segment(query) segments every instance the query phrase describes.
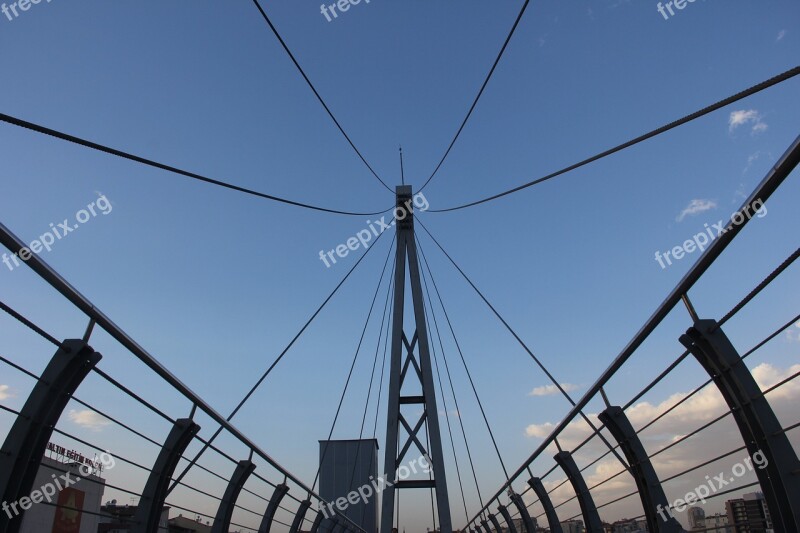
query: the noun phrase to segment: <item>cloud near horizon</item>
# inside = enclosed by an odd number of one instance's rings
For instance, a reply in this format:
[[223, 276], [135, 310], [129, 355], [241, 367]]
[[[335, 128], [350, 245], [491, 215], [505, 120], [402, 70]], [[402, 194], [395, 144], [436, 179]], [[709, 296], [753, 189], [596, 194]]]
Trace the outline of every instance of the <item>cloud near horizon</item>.
[[[732, 417], [728, 416], [679, 444], [653, 456], [658, 451], [728, 411], [728, 406], [715, 386], [711, 383], [644, 431], [638, 434], [660, 478], [665, 479], [732, 450], [744, 443]], [[603, 482], [623, 469], [615, 457], [610, 454], [584, 472], [585, 481], [590, 488], [597, 504], [601, 505], [622, 495], [637, 490], [632, 477], [622, 474], [609, 481]], [[730, 472], [733, 465], [746, 459], [748, 452], [741, 450], [729, 456], [710, 463], [664, 484], [668, 499], [673, 502], [704, 482], [706, 475], [712, 476], [721, 472]], [[800, 398], [800, 379], [794, 379], [768, 394], [769, 402], [784, 427], [797, 422], [796, 406]], [[657, 404], [642, 400], [625, 411], [631, 423], [637, 430], [688, 396], [689, 392], [676, 392]], [[764, 390], [800, 372], [800, 363], [783, 369], [764, 362], [750, 369], [760, 388]], [[577, 419], [568, 425], [559, 436], [559, 443], [564, 450], [572, 450], [591, 434], [591, 430], [583, 419]], [[544, 482], [555, 505], [575, 496], [569, 483], [559, 486], [566, 479], [558, 468]], [[639, 498], [631, 497], [605, 508], [603, 518], [634, 516], [642, 512]], [[600, 439], [594, 438], [573, 455], [580, 466], [586, 465], [608, 451]], [[544, 440], [556, 426], [551, 421], [539, 424], [529, 424], [525, 430], [526, 437]], [[724, 512], [725, 497], [709, 500], [705, 507], [706, 513]], [[552, 464], [548, 457], [559, 450], [551, 443], [543, 455], [540, 466]], [[757, 480], [753, 471], [736, 480], [736, 487]], [[574, 500], [565, 506], [566, 513], [580, 513]], [[795, 431], [788, 435], [797, 448], [800, 435]], [[597, 414], [586, 414], [599, 428], [600, 424]], [[603, 430], [609, 442], [615, 442], [608, 432]], [[755, 492], [759, 487], [752, 487], [742, 492]], [[532, 502], [532, 495], [528, 493], [525, 500]]]
[[[559, 394], [560, 392], [558, 388], [554, 383], [549, 385], [541, 386], [534, 388], [530, 393], [529, 391], [528, 396], [536, 396], [538, 397]], [[561, 386], [566, 392], [570, 392], [578, 389], [577, 385], [569, 383], [561, 383]]]
[[68, 414], [69, 419], [75, 424], [95, 432], [101, 431], [104, 427], [109, 425], [110, 421], [96, 412], [91, 410], [81, 410], [83, 411], [70, 410]]
[[7, 385], [0, 385], [0, 400], [6, 400], [6, 399], [14, 397], [14, 396], [10, 391], [10, 387]]

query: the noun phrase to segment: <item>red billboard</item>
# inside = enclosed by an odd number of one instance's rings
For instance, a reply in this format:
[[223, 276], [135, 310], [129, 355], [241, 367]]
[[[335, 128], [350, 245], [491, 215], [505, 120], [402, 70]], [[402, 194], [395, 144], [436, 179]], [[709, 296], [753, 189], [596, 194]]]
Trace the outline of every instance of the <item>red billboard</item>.
[[71, 488], [66, 488], [59, 493], [57, 504], [56, 512], [53, 524], [52, 533], [79, 533], [80, 531], [82, 512], [85, 496], [85, 492]]

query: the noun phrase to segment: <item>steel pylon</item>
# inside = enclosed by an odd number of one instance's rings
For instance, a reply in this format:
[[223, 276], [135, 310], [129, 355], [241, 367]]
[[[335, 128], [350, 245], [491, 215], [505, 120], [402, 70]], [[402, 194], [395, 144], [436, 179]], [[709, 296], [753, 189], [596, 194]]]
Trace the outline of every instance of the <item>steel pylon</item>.
[[[391, 350], [391, 359], [384, 474], [387, 482], [382, 497], [381, 533], [392, 533], [395, 505], [395, 489], [420, 488], [434, 489], [438, 511], [438, 530], [443, 533], [452, 533], [452, 526], [433, 376], [416, 244], [414, 234], [412, 187], [404, 185], [396, 188], [397, 201], [395, 213], [397, 238]], [[432, 474], [431, 479], [403, 479], [398, 474], [400, 469], [420, 457], [407, 455], [412, 446], [416, 448], [427, 463]], [[405, 334], [404, 323], [406, 265], [409, 274], [413, 309], [414, 332], [410, 338]], [[422, 415], [413, 427], [400, 410], [403, 405], [422, 406]], [[404, 386], [412, 382], [421, 384], [421, 394], [403, 395]], [[424, 425], [429, 443], [429, 450], [418, 436]], [[398, 453], [401, 426], [405, 430], [406, 440]]]

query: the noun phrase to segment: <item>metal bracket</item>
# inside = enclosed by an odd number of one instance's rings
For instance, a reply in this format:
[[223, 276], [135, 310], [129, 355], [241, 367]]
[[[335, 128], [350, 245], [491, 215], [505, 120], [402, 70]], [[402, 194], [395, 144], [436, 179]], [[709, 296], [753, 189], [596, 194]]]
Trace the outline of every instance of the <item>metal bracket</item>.
[[507, 507], [501, 504], [497, 507], [500, 514], [501, 514], [507, 525], [507, 530], [508, 528], [509, 533], [517, 533], [516, 527], [512, 519]]
[[[65, 340], [54, 355], [30, 394], [7, 436], [0, 452], [0, 501], [13, 502], [30, 494], [50, 437], [71, 396], [96, 364], [103, 358], [82, 340]], [[8, 513], [0, 513], [0, 533], [17, 533], [21, 526], [24, 511], [12, 519]]]
[[302, 528], [303, 523], [308, 510], [310, 508], [311, 502], [310, 500], [303, 500], [300, 505], [292, 523], [289, 533], [298, 533]]
[[[324, 518], [323, 512], [322, 511], [318, 511], [310, 530], [310, 533], [318, 533], [321, 524]], [[324, 505], [324, 502], [320, 502], [320, 503]]]
[[588, 533], [604, 533], [604, 529], [597, 510], [590, 492], [572, 456], [569, 452], [563, 451], [555, 455], [554, 459], [566, 474], [574, 490], [579, 503], [584, 520], [585, 526]]
[[709, 374], [730, 408], [751, 458], [759, 452], [764, 458], [765, 468], [754, 468], [765, 498], [776, 531], [791, 532], [800, 531], [800, 479], [797, 474], [800, 469], [800, 462], [780, 423], [749, 370], [730, 341], [714, 320], [700, 319], [680, 337], [680, 342], [690, 351]]
[[488, 516], [489, 520], [494, 527], [496, 532], [499, 533], [503, 533], [503, 530], [500, 525], [498, 520], [497, 519], [496, 515], [489, 513]]
[[249, 460], [243, 460], [238, 462], [236, 469], [232, 475], [216, 514], [211, 533], [228, 533], [235, 505], [239, 495], [242, 489], [249, 477], [257, 466]]
[[201, 427], [189, 419], [177, 419], [164, 444], [152, 469], [138, 505], [130, 531], [134, 533], [150, 533], [158, 530], [160, 517], [162, 513], [170, 480], [183, 453], [199, 431]]
[[599, 415], [599, 419], [611, 433], [620, 446], [630, 466], [629, 470], [635, 480], [642, 503], [648, 525], [648, 531], [655, 533], [681, 533], [684, 528], [666, 511], [662, 511], [662, 516], [657, 515], [660, 509], [668, 510], [670, 506], [655, 470], [638, 436], [622, 408], [618, 406], [610, 406]]
[[547, 492], [542, 483], [540, 478], [536, 477], [529, 478], [528, 484], [534, 492], [542, 505], [544, 509], [545, 513], [551, 533], [563, 533], [560, 522], [548, 493]]
[[334, 519], [334, 524], [331, 533], [343, 533], [345, 530], [344, 523], [346, 522], [338, 515], [336, 515]]
[[271, 528], [274, 517], [284, 496], [288, 493], [289, 489], [288, 485], [281, 483], [276, 486], [265, 513], [257, 533], [269, 533]]
[[[515, 493], [510, 495], [510, 499], [517, 509], [523, 522], [525, 529], [525, 533], [536, 533], [536, 527], [521, 496]], [[561, 532], [553, 532], [557, 533]]]

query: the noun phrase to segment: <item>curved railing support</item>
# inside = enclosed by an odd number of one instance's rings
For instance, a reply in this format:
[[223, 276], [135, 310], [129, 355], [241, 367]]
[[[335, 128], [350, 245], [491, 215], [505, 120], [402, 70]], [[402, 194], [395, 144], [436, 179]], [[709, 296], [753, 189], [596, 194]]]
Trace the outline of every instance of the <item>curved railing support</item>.
[[[70, 398], [86, 376], [102, 357], [83, 340], [65, 340], [59, 347], [30, 394], [7, 436], [0, 452], [0, 502], [16, 502], [30, 494], [50, 437]], [[6, 512], [0, 513], [0, 533], [18, 533], [25, 510], [21, 508], [19, 513], [13, 516]]]
[[256, 468], [255, 464], [248, 460], [238, 461], [237, 466], [230, 480], [219, 506], [211, 531], [211, 533], [228, 533], [236, 502], [241, 491], [249, 477]]
[[555, 455], [554, 459], [566, 474], [574, 490], [581, 509], [584, 520], [586, 531], [589, 533], [604, 533], [604, 529], [597, 510], [590, 492], [571, 454], [566, 451], [562, 451]]
[[699, 320], [680, 337], [680, 342], [690, 351], [709, 374], [729, 406], [752, 460], [761, 463], [754, 469], [765, 497], [776, 531], [793, 532], [800, 530], [800, 462], [772, 408], [733, 345], [714, 320]]
[[533, 477], [527, 482], [536, 495], [544, 509], [548, 524], [551, 533], [563, 533], [560, 522], [548, 493], [547, 492], [542, 483], [540, 478], [537, 477]]
[[159, 454], [151, 471], [138, 505], [130, 531], [134, 533], [151, 533], [158, 530], [159, 522], [167, 495], [170, 480], [183, 453], [199, 431], [200, 426], [190, 419], [177, 419]]

